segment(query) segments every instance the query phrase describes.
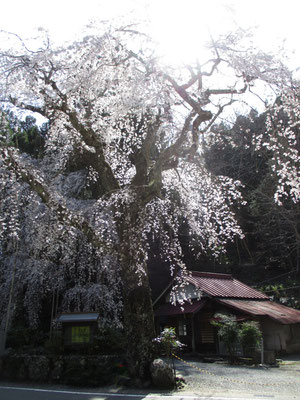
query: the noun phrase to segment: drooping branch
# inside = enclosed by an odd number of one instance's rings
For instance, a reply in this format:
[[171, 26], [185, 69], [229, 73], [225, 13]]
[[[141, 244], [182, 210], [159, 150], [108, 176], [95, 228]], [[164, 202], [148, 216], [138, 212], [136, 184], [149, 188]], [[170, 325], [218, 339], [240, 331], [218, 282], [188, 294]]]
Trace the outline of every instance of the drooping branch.
[[28, 184], [35, 194], [36, 193], [42, 202], [53, 211], [54, 211], [60, 221], [64, 224], [75, 228], [83, 232], [89, 242], [97, 247], [102, 249], [110, 253], [115, 250], [111, 244], [109, 244], [99, 236], [88, 222], [82, 217], [69, 210], [62, 200], [54, 195], [56, 194], [49, 189], [41, 177], [38, 176], [26, 166], [21, 164], [14, 155], [14, 152], [10, 149], [1, 149], [1, 154], [4, 166], [9, 170], [13, 171], [23, 182]]

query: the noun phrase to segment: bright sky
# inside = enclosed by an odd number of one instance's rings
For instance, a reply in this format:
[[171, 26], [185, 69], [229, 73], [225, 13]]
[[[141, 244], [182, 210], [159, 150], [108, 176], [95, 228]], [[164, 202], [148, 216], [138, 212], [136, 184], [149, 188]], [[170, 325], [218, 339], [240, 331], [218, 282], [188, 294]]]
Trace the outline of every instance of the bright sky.
[[291, 64], [293, 68], [300, 67], [300, 47], [299, 43], [300, 33], [300, 0], [170, 0], [48, 0], [10, 0], [1, 3], [0, 24], [0, 29], [7, 30], [18, 34], [23, 37], [30, 36], [35, 28], [40, 27], [46, 28], [56, 41], [70, 40], [80, 33], [85, 25], [93, 19], [109, 20], [124, 15], [128, 18], [143, 18], [149, 21], [152, 32], [159, 43], [161, 51], [172, 61], [190, 60], [199, 57], [202, 45], [208, 37], [208, 30], [214, 36], [227, 31], [233, 30], [238, 26], [246, 27], [257, 26], [257, 41], [264, 49], [273, 50], [281, 46], [286, 38], [285, 46], [291, 55]]

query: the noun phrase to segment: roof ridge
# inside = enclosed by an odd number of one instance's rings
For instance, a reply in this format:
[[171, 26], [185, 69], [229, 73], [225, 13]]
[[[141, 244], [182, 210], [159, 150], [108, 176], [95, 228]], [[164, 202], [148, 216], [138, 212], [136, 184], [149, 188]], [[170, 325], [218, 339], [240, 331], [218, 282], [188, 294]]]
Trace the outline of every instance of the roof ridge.
[[234, 298], [247, 299], [268, 299], [268, 296], [256, 289], [240, 281], [232, 276], [228, 274], [223, 274], [200, 272], [197, 271], [193, 272], [191, 270], [191, 275], [187, 277], [187, 281], [193, 285], [194, 285], [204, 293], [205, 293], [212, 297], [226, 298], [227, 297]]
[[[229, 296], [215, 296], [214, 299], [219, 300], [219, 299], [232, 300], [239, 300], [243, 301], [247, 300], [252, 301], [270, 301], [270, 298], [268, 297], [247, 297]], [[263, 294], [263, 293], [258, 291], [258, 292]]]
[[232, 275], [230, 274], [218, 273], [210, 272], [192, 271], [191, 272], [192, 276], [202, 277], [224, 279], [234, 279]]

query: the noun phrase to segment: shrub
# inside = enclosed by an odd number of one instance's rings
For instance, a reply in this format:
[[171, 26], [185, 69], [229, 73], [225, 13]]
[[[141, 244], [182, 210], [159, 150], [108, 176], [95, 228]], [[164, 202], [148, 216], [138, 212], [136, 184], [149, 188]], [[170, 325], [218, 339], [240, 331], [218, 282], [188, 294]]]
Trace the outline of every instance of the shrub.
[[225, 345], [229, 355], [230, 364], [234, 362], [235, 354], [235, 346], [239, 339], [239, 326], [234, 316], [223, 314], [216, 314], [215, 316], [216, 320], [211, 323], [218, 328], [218, 335], [223, 341]]
[[242, 346], [245, 354], [249, 355], [253, 355], [254, 351], [260, 348], [260, 342], [262, 335], [261, 331], [260, 331], [258, 323], [254, 321], [248, 321], [250, 322], [245, 322], [241, 324], [240, 331], [239, 335]]
[[245, 322], [241, 324], [237, 323], [235, 316], [228, 315], [224, 314], [216, 314], [215, 316], [216, 320], [211, 323], [218, 328], [218, 335], [223, 341], [225, 345], [229, 355], [230, 362], [233, 363], [234, 362], [236, 345], [238, 342], [242, 345], [243, 349], [245, 355], [248, 355], [254, 358], [255, 352], [260, 346], [260, 342], [262, 335], [257, 322], [253, 321]]

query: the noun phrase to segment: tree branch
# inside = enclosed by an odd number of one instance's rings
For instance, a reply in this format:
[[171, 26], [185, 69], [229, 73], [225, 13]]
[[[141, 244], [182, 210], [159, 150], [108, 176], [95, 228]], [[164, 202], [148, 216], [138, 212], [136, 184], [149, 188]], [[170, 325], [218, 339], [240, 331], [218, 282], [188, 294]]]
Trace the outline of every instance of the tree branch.
[[165, 74], [165, 78], [169, 81], [174, 89], [177, 93], [186, 103], [190, 105], [195, 112], [202, 118], [202, 122], [206, 121], [212, 118], [212, 114], [210, 111], [204, 110], [201, 106], [202, 104], [198, 102], [191, 97], [183, 86], [178, 85], [176, 81], [171, 77], [169, 75]]
[[73, 227], [83, 232], [87, 238], [89, 242], [98, 247], [101, 247], [110, 252], [114, 250], [114, 248], [108, 245], [107, 242], [102, 239], [89, 224], [86, 220], [70, 211], [66, 206], [58, 201], [51, 193], [51, 192], [43, 182], [43, 180], [30, 171], [28, 167], [19, 164], [19, 163], [14, 156], [13, 151], [9, 149], [2, 149], [1, 152], [3, 163], [8, 170], [12, 170], [23, 182], [28, 184], [33, 191], [38, 195], [42, 202], [55, 212], [59, 219], [65, 224]]
[[147, 182], [148, 178], [147, 179], [148, 173], [148, 169], [150, 165], [151, 151], [152, 150], [157, 138], [157, 132], [161, 123], [160, 120], [160, 116], [157, 116], [155, 122], [148, 125], [147, 133], [142, 145], [138, 152], [134, 157], [134, 164], [136, 169], [136, 173], [132, 181], [132, 186], [138, 186], [143, 185]]
[[208, 98], [211, 95], [216, 95], [231, 94], [243, 94], [247, 90], [248, 86], [246, 83], [245, 86], [241, 89], [240, 90], [234, 89], [207, 89], [205, 92]]

